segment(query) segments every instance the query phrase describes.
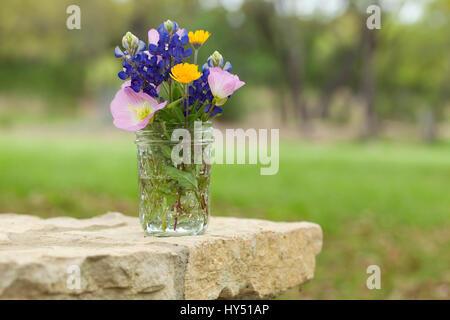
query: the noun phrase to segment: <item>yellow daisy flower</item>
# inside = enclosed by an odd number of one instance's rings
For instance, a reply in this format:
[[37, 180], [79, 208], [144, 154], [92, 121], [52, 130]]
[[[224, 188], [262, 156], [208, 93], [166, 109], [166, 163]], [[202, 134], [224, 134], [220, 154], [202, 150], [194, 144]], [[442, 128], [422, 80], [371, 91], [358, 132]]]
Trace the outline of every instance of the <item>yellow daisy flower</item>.
[[170, 77], [176, 81], [185, 84], [189, 83], [201, 77], [201, 73], [198, 70], [198, 66], [193, 64], [185, 63], [181, 63], [172, 67], [171, 70]]
[[202, 45], [204, 44], [211, 34], [207, 31], [202, 30], [198, 30], [194, 32], [191, 31], [188, 33], [189, 41], [193, 47], [197, 49]]

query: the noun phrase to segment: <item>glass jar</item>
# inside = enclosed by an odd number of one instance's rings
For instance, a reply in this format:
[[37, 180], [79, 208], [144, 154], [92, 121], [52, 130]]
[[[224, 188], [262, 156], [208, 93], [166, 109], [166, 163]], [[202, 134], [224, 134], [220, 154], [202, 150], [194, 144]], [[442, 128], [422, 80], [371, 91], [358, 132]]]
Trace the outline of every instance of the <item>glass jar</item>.
[[150, 127], [136, 132], [136, 141], [138, 152], [139, 206], [140, 221], [145, 232], [150, 235], [157, 236], [172, 236], [195, 235], [203, 234], [207, 230], [210, 213], [210, 191], [211, 153], [213, 142], [213, 130], [211, 122], [197, 122], [188, 127], [183, 123], [153, 123]]

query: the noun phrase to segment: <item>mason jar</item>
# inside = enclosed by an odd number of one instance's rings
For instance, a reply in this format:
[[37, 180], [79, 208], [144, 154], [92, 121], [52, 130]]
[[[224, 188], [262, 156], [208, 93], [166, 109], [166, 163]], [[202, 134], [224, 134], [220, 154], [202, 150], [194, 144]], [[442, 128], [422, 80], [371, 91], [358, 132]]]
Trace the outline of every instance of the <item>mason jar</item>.
[[138, 153], [139, 209], [140, 222], [146, 234], [156, 236], [172, 236], [199, 235], [204, 233], [208, 227], [210, 212], [210, 188], [211, 156], [213, 141], [213, 130], [211, 122], [197, 122], [188, 126], [184, 123], [174, 123], [158, 122], [136, 132], [136, 142]]

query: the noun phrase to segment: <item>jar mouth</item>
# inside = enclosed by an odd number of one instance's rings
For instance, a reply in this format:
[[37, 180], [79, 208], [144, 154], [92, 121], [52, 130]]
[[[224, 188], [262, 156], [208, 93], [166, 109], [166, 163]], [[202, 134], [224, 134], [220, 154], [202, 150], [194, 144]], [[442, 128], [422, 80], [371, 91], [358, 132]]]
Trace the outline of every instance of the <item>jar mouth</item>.
[[157, 122], [143, 129], [136, 131], [136, 138], [135, 143], [138, 145], [144, 144], [145, 145], [156, 143], [178, 144], [180, 140], [172, 141], [171, 137], [174, 131], [178, 129], [182, 129], [188, 130], [191, 140], [191, 144], [206, 144], [214, 142], [213, 135], [212, 121], [198, 121], [199, 124], [195, 126], [191, 123], [190, 129], [186, 129], [185, 123], [177, 122]]
[[[156, 122], [140, 130], [136, 131], [137, 132], [152, 132], [157, 131], [161, 129], [171, 130], [180, 129], [184, 129], [186, 128], [186, 124], [181, 122]], [[210, 121], [195, 121], [200, 124], [202, 128], [208, 128], [212, 127], [212, 122]], [[190, 123], [188, 131], [192, 131], [194, 128], [194, 124], [196, 123]]]

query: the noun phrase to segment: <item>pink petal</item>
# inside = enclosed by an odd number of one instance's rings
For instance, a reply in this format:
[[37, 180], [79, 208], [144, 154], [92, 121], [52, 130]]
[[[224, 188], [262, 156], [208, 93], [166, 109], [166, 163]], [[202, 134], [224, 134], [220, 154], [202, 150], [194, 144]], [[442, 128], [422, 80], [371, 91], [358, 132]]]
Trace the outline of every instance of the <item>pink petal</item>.
[[183, 28], [184, 29], [178, 29], [176, 32], [176, 33], [179, 37], [183, 36], [181, 35], [187, 31]]
[[129, 87], [131, 84], [131, 80], [128, 80], [122, 83], [121, 88]]
[[232, 94], [236, 90], [243, 86], [245, 83], [239, 80], [239, 77], [221, 69], [220, 67], [209, 68], [210, 72], [208, 78], [208, 82], [212, 92], [214, 96], [221, 98], [225, 98]]
[[222, 90], [224, 97], [228, 97], [229, 96], [234, 92], [235, 88], [235, 83], [231, 81], [228, 81], [223, 85]]
[[[149, 123], [150, 119], [154, 116], [155, 112], [165, 107], [167, 103], [166, 101], [160, 104], [153, 98], [143, 92], [136, 93], [134, 90], [126, 86], [130, 84], [128, 81], [123, 84], [121, 89], [116, 94], [110, 105], [110, 109], [114, 119], [114, 125], [119, 128], [131, 131], [139, 130], [145, 127]], [[137, 122], [133, 112], [131, 108], [141, 107], [146, 102], [150, 104], [153, 112], [142, 121]]]
[[210, 73], [208, 76], [208, 82], [211, 89], [211, 92], [216, 96], [221, 96], [221, 94], [224, 78], [225, 76], [222, 69], [218, 67], [214, 67], [209, 69]]
[[167, 101], [165, 101], [161, 103], [156, 105], [157, 106], [152, 106], [153, 111], [151, 115], [153, 115], [157, 111], [164, 108], [167, 104]]
[[240, 81], [238, 76], [235, 76], [236, 78], [234, 82], [234, 90], [232, 91], [235, 91], [240, 88], [244, 85], [245, 85], [245, 82], [241, 81]]
[[155, 29], [150, 29], [148, 32], [148, 40], [149, 44], [153, 44], [157, 45], [159, 40], [159, 34], [157, 30]]

